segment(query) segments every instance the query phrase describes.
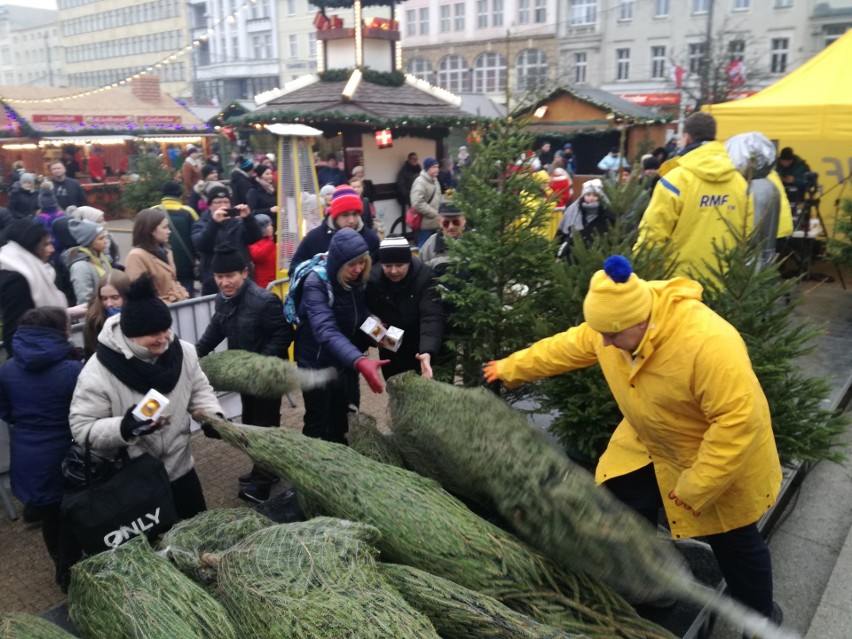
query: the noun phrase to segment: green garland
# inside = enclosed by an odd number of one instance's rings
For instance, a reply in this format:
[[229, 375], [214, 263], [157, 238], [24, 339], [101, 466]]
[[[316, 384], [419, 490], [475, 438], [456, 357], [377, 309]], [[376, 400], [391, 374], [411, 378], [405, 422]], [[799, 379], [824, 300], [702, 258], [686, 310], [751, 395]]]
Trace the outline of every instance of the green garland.
[[463, 115], [418, 117], [406, 116], [394, 118], [382, 118], [366, 114], [346, 114], [336, 111], [307, 112], [290, 110], [255, 112], [225, 120], [230, 125], [243, 125], [266, 124], [276, 122], [286, 122], [301, 123], [318, 126], [325, 124], [346, 124], [361, 125], [378, 130], [384, 128], [396, 129], [394, 135], [404, 136], [407, 130], [416, 129], [427, 130], [460, 127], [474, 128], [488, 123], [492, 120], [487, 117]]
[[[400, 72], [383, 72], [367, 67], [361, 68], [364, 81], [376, 85], [397, 87], [402, 86], [405, 82], [405, 75]], [[343, 82], [348, 80], [354, 71], [353, 67], [343, 69], [330, 69], [318, 74], [321, 82]]]

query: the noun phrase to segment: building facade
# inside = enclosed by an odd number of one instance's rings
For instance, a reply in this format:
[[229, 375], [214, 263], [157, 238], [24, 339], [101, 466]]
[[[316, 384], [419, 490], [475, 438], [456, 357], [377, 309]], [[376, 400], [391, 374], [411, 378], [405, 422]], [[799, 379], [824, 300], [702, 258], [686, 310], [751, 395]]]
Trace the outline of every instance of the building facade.
[[687, 107], [702, 98], [747, 95], [769, 85], [807, 60], [852, 26], [852, 2], [845, 0], [824, 1], [800, 0], [561, 0], [558, 31], [560, 75], [573, 84], [602, 88], [644, 105], [677, 108], [682, 96]]
[[190, 42], [187, 22], [188, 6], [183, 0], [112, 0], [108, 3], [95, 0], [57, 0], [60, 19], [60, 37], [65, 49], [67, 85], [78, 87], [101, 87], [123, 80], [150, 67], [159, 78], [165, 91], [174, 97], [190, 95], [192, 70], [192, 57], [188, 55], [177, 56], [172, 60], [156, 66]]
[[514, 105], [533, 94], [545, 92], [559, 84], [557, 57], [557, 0], [408, 0], [397, 8], [402, 36], [403, 57], [405, 71], [454, 93], [475, 93], [484, 94], [503, 104]]
[[59, 34], [59, 15], [57, 11], [13, 5], [0, 6], [0, 83], [8, 85], [35, 86], [39, 87], [64, 86], [66, 81], [64, 67], [64, 50]]

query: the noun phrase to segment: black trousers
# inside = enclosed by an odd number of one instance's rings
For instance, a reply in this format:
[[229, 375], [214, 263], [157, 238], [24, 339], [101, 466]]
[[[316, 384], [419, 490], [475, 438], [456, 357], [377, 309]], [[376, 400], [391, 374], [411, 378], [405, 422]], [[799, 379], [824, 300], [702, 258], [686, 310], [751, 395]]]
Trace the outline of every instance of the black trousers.
[[346, 443], [345, 435], [348, 431], [348, 414], [358, 407], [360, 403], [360, 397], [357, 372], [349, 370], [339, 371], [335, 380], [324, 387], [302, 392], [305, 408], [303, 434], [310, 437], [321, 438], [327, 441], [342, 443]]
[[[755, 523], [737, 529], [704, 537], [711, 547], [731, 595], [736, 600], [768, 617], [773, 612], [773, 590], [770, 552]], [[603, 483], [617, 498], [646, 519], [656, 528], [658, 521], [659, 509], [664, 506], [654, 472], [653, 463], [638, 470]]]
[[[242, 410], [241, 420], [244, 424], [248, 424], [265, 427], [279, 427], [281, 422], [281, 399], [271, 399], [241, 394]], [[274, 475], [260, 468], [256, 464], [251, 468], [252, 484], [265, 483], [269, 484], [274, 479]]]
[[29, 508], [40, 516], [42, 536], [45, 546], [54, 563], [58, 583], [62, 573], [67, 573], [68, 569], [82, 557], [82, 551], [72, 534], [64, 527], [60, 511], [62, 510], [59, 503], [52, 505]]
[[191, 518], [197, 514], [207, 510], [206, 503], [198, 476], [194, 468], [186, 474], [170, 483], [173, 498], [178, 515], [181, 520]]

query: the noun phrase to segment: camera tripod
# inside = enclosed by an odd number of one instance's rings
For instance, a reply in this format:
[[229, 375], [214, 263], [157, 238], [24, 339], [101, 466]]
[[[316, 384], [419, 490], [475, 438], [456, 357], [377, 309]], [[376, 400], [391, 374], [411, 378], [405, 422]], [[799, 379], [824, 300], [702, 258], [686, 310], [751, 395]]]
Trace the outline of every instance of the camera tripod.
[[[823, 256], [825, 249], [824, 241], [828, 240], [825, 222], [821, 214], [820, 207], [821, 198], [818, 194], [816, 186], [812, 186], [806, 191], [805, 196], [799, 207], [799, 215], [793, 234], [788, 243], [789, 252], [788, 256], [794, 257], [798, 265], [797, 274], [800, 279], [808, 281], [832, 282], [836, 279], [831, 276], [812, 272], [813, 264]], [[846, 285], [839, 265], [835, 263], [836, 274], [845, 290]], [[814, 231], [811, 227], [811, 219], [819, 220], [819, 231]]]

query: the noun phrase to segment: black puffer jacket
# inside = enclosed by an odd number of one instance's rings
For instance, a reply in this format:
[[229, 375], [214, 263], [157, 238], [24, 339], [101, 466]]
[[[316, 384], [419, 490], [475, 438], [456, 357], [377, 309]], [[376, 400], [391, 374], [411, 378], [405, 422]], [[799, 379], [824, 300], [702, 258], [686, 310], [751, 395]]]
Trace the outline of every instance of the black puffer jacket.
[[371, 272], [366, 294], [369, 311], [378, 316], [384, 323], [404, 330], [402, 344], [396, 353], [380, 348], [380, 357], [391, 361], [381, 369], [386, 378], [408, 370], [420, 370], [420, 363], [414, 356], [419, 353], [428, 353], [434, 357], [440, 352], [444, 332], [445, 314], [436, 287], [431, 269], [415, 256], [408, 273], [402, 281], [393, 283], [384, 274], [381, 264], [374, 266]]
[[245, 217], [227, 218], [220, 223], [214, 221], [208, 209], [192, 227], [192, 242], [201, 257], [201, 278], [203, 295], [215, 294], [217, 290], [212, 269], [212, 258], [216, 246], [225, 242], [231, 242], [254, 273], [248, 246], [262, 239], [262, 233], [253, 213]]
[[225, 298], [221, 293], [217, 296], [214, 313], [206, 330], [196, 345], [197, 352], [200, 358], [211, 352], [227, 337], [229, 350], [240, 349], [263, 355], [286, 358], [288, 349], [293, 338], [293, 327], [284, 319], [282, 303], [277, 297], [250, 280], [246, 280], [238, 292], [232, 298]]
[[35, 190], [28, 191], [20, 187], [20, 182], [16, 182], [12, 188], [9, 197], [9, 209], [16, 219], [34, 216], [39, 209], [38, 200], [38, 192]]

